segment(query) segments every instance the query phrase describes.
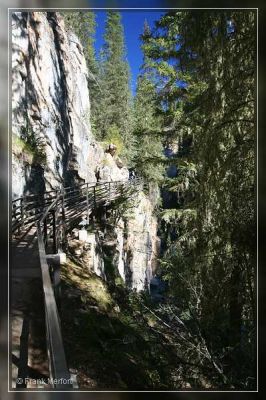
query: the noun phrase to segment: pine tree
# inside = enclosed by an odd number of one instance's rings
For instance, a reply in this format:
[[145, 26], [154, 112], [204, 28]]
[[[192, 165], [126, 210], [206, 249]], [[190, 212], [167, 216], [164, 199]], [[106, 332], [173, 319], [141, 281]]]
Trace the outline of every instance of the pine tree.
[[167, 13], [157, 24], [157, 30], [145, 42], [145, 54], [153, 60], [157, 79], [158, 94], [161, 106], [160, 113], [163, 119], [163, 129], [168, 141], [177, 141], [179, 148], [176, 160], [179, 173], [177, 177], [168, 183], [168, 187], [183, 192], [184, 202], [165, 217], [177, 230], [177, 239], [170, 243], [164, 259], [172, 292], [178, 295], [183, 308], [187, 310], [192, 320], [196, 315], [198, 328], [208, 344], [215, 352], [221, 364], [226, 363], [227, 379], [238, 388], [249, 376], [255, 377], [255, 326], [256, 320], [255, 301], [256, 233], [254, 188], [255, 180], [254, 162], [255, 158], [255, 128], [254, 113], [256, 32], [254, 11], [192, 11]]
[[[163, 160], [163, 147], [160, 135], [156, 137], [156, 132], [160, 131], [160, 117], [156, 115], [157, 108], [156, 91], [153, 73], [149, 65], [150, 59], [144, 55], [143, 65], [142, 66], [140, 75], [138, 77], [136, 95], [134, 101], [134, 134], [138, 143], [136, 153], [134, 160], [136, 171], [149, 182], [154, 182], [159, 183], [163, 178], [164, 169]], [[150, 27], [145, 19], [144, 25], [142, 39], [146, 39], [151, 35]]]
[[99, 107], [98, 119], [97, 124], [99, 128], [98, 137], [110, 141], [119, 141], [123, 144], [122, 155], [128, 162], [133, 156], [132, 130], [132, 117], [131, 113], [132, 103], [132, 98], [130, 88], [130, 77], [129, 66], [126, 57], [126, 53], [123, 28], [120, 13], [108, 10], [105, 28], [104, 41], [104, 45], [101, 54], [101, 101]]

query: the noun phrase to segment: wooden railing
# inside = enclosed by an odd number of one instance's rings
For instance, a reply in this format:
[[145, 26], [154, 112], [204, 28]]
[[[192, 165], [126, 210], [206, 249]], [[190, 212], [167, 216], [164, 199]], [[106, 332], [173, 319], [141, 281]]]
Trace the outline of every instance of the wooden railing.
[[44, 296], [46, 332], [49, 366], [51, 382], [55, 382], [53, 386], [58, 389], [66, 389], [72, 386], [70, 382], [70, 375], [67, 366], [60, 326], [60, 321], [53, 287], [51, 279], [51, 273], [47, 259], [47, 254], [56, 254], [63, 243], [65, 233], [68, 228], [70, 223], [75, 223], [83, 214], [87, 215], [87, 222], [91, 212], [98, 207], [108, 205], [117, 200], [122, 201], [127, 199], [139, 191], [144, 186], [140, 178], [133, 179], [135, 180], [100, 183], [86, 183], [72, 187], [67, 187], [47, 192], [41, 195], [28, 195], [12, 201], [12, 232], [15, 233], [19, 232], [30, 224], [37, 225], [37, 235]]
[[43, 214], [44, 210], [54, 201], [57, 195], [57, 190], [53, 190], [40, 195], [41, 194], [36, 194], [26, 195], [22, 197], [16, 199], [12, 201], [12, 233], [19, 231], [27, 225], [36, 223], [40, 219]]
[[61, 332], [60, 321], [49, 269], [46, 250], [49, 244], [48, 238], [49, 234], [49, 226], [47, 222], [50, 212], [52, 215], [53, 247], [56, 253], [56, 243], [55, 224], [56, 218], [55, 214], [61, 201], [61, 195], [57, 195], [57, 197], [49, 206], [38, 223], [37, 224], [37, 230], [38, 244], [42, 277], [44, 297], [46, 332], [47, 344], [49, 367], [51, 382], [54, 387], [58, 389], [63, 389], [72, 388], [70, 376], [67, 366], [63, 343]]
[[30, 224], [36, 224], [40, 219], [47, 208], [59, 195], [61, 195], [62, 207], [65, 214], [65, 221], [68, 223], [78, 218], [83, 214], [85, 209], [90, 213], [94, 209], [102, 205], [107, 205], [116, 200], [131, 197], [133, 193], [142, 187], [143, 183], [142, 178], [136, 178], [131, 180], [125, 181], [86, 183], [69, 187], [64, 187], [39, 194], [34, 194], [23, 196], [12, 201], [12, 233], [18, 232], [26, 226]]

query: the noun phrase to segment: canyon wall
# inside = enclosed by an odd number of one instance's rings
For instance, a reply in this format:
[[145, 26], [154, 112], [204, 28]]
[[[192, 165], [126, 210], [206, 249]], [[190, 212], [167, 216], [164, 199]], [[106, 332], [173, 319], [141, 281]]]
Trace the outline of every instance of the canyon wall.
[[[92, 135], [90, 123], [90, 101], [88, 85], [88, 72], [81, 44], [76, 36], [66, 28], [62, 17], [59, 13], [49, 12], [14, 12], [12, 16], [12, 197], [16, 198], [31, 193], [40, 193], [44, 191], [84, 182], [128, 180], [129, 170], [115, 157], [98, 143]], [[104, 252], [108, 247], [108, 234], [100, 232], [91, 232], [86, 244], [70, 235], [72, 241], [76, 239], [76, 253], [80, 256], [87, 254], [88, 267], [107, 280], [107, 257], [116, 270], [116, 274], [131, 288], [142, 290], [155, 269], [159, 245], [157, 234], [157, 222], [153, 214], [153, 204], [145, 193], [139, 192], [131, 212], [130, 218], [120, 218], [116, 225], [112, 226], [113, 246], [108, 258]]]

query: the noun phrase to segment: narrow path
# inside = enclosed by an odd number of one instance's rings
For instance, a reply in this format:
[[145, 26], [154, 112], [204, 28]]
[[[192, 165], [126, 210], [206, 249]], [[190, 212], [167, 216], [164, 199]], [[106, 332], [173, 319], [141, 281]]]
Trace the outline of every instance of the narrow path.
[[[41, 388], [42, 384], [34, 382], [37, 378], [47, 380], [52, 375], [63, 377], [69, 376], [64, 353], [59, 317], [46, 257], [47, 251], [51, 254], [56, 254], [63, 239], [63, 233], [73, 225], [77, 226], [81, 218], [88, 215], [94, 210], [112, 204], [115, 208], [119, 202], [129, 199], [142, 187], [142, 180], [138, 178], [130, 181], [86, 184], [46, 192], [40, 195], [28, 195], [12, 201], [12, 229], [13, 235], [10, 255], [10, 287], [10, 317], [12, 328], [12, 388]], [[25, 382], [25, 378], [32, 378], [32, 380]], [[47, 349], [49, 349], [49, 363]], [[43, 386], [48, 387], [44, 382]]]
[[[12, 241], [10, 270], [11, 274], [10, 285], [10, 318], [12, 330], [12, 388], [40, 388], [40, 385], [36, 385], [34, 380], [42, 378], [48, 378], [49, 374], [46, 345], [45, 318], [43, 296], [43, 291], [38, 246], [35, 227], [31, 227], [14, 240]], [[32, 380], [25, 384], [25, 378], [32, 378]]]

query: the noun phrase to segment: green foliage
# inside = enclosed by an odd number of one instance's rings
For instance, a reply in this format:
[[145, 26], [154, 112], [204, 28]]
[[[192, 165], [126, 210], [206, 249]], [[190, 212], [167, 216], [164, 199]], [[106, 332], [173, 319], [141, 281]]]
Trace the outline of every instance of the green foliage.
[[98, 130], [97, 137], [104, 140], [109, 136], [115, 134], [116, 138], [119, 132], [121, 140], [124, 144], [121, 154], [122, 158], [129, 162], [132, 156], [133, 150], [133, 145], [131, 132], [132, 128], [131, 106], [132, 102], [130, 88], [130, 77], [129, 66], [126, 57], [126, 53], [124, 41], [124, 34], [121, 20], [121, 16], [118, 12], [108, 11], [106, 23], [105, 27], [104, 42], [100, 57], [100, 72], [99, 70], [101, 93], [101, 98], [98, 104], [97, 117], [96, 125]]
[[[65, 302], [60, 316], [68, 366], [76, 369], [80, 389], [107, 390], [175, 390], [188, 388], [189, 382], [196, 384], [198, 388], [206, 388], [209, 380], [208, 375], [214, 376], [221, 387], [221, 379], [217, 378], [212, 370], [212, 364], [204, 354], [204, 347], [196, 337], [190, 327], [193, 318], [189, 312], [181, 314], [179, 309], [167, 304], [156, 307], [145, 293], [128, 292], [122, 285], [110, 285], [88, 270], [86, 265], [77, 265], [67, 259], [67, 264], [62, 266], [62, 294]], [[185, 329], [179, 324], [174, 324], [179, 313], [186, 324]], [[186, 361], [192, 355], [197, 360], [191, 363]]]
[[[93, 133], [98, 140], [107, 141], [111, 137], [115, 137], [121, 148], [121, 157], [130, 164], [134, 154], [134, 139], [132, 135], [132, 98], [130, 88], [130, 74], [129, 67], [126, 56], [123, 27], [120, 13], [112, 11], [108, 11], [105, 27], [103, 48], [101, 49], [99, 59], [96, 60], [94, 47], [96, 22], [94, 13], [90, 11], [83, 11], [81, 12], [63, 12], [62, 14], [68, 27], [75, 32], [82, 44], [89, 72], [89, 85], [91, 105], [91, 124]], [[122, 142], [124, 146], [120, 146]]]
[[13, 134], [12, 137], [12, 152], [18, 156], [18, 157], [22, 157], [24, 161], [30, 164], [37, 164], [45, 166], [46, 162], [46, 156], [45, 147], [43, 141], [39, 138], [37, 136], [30, 126], [21, 128], [21, 138]]
[[161, 214], [161, 217], [164, 221], [168, 223], [172, 222], [174, 223], [179, 222], [179, 221], [182, 217], [182, 223], [184, 224], [188, 223], [185, 221], [189, 220], [197, 218], [196, 217], [196, 210], [194, 209], [165, 209], [167, 210], [163, 210]]
[[124, 148], [124, 144], [122, 139], [121, 134], [116, 124], [109, 126], [109, 128], [106, 137], [103, 143], [107, 145], [111, 143], [116, 145], [117, 149], [115, 154], [119, 155], [123, 152]]
[[[160, 214], [163, 247], [164, 251], [160, 264], [169, 285], [169, 294], [178, 301], [182, 317], [197, 335], [194, 345], [208, 356], [214, 368], [220, 375], [220, 382], [234, 388], [254, 388], [256, 361], [254, 335], [256, 323], [255, 288], [256, 260], [256, 228], [254, 195], [255, 181], [255, 116], [254, 103], [256, 43], [255, 15], [253, 11], [224, 10], [189, 10], [180, 12], [172, 11], [164, 15], [157, 21], [155, 30], [151, 31], [146, 21], [141, 37], [144, 56], [142, 69], [138, 81], [136, 97], [133, 104], [129, 87], [130, 74], [126, 56], [121, 16], [118, 12], [108, 11], [103, 46], [96, 69], [93, 48], [94, 22], [88, 22], [82, 13], [73, 13], [72, 25], [86, 50], [86, 56], [92, 72], [97, 70], [98, 92], [90, 93], [94, 102], [92, 126], [98, 139], [116, 144], [119, 153], [146, 181], [162, 188], [163, 192], [173, 195], [174, 208], [162, 210]], [[173, 178], [165, 177], [166, 166], [177, 166], [177, 175]], [[187, 353], [187, 358], [200, 364], [202, 360], [192, 350]], [[166, 160], [163, 153], [164, 147], [174, 149], [174, 156]], [[147, 373], [153, 382], [158, 380], [153, 370]], [[110, 276], [114, 272], [110, 263]]]
[[31, 147], [25, 141], [21, 139], [16, 135], [12, 135], [12, 153], [16, 155], [17, 157], [21, 157], [23, 154], [24, 159], [30, 164], [31, 164], [34, 157], [34, 153]]
[[[161, 121], [156, 112], [156, 99], [157, 95], [154, 80], [154, 76], [150, 68], [150, 61], [144, 54], [144, 61], [141, 73], [138, 78], [137, 89], [136, 95], [134, 101], [134, 134], [137, 145], [134, 160], [135, 167], [138, 173], [149, 182], [159, 183], [163, 179], [164, 169], [165, 169], [160, 159], [163, 161], [163, 147], [161, 138], [154, 133], [160, 131], [161, 125]], [[150, 33], [149, 26], [145, 20], [143, 37], [149, 37]]]
[[[256, 43], [255, 13], [229, 10], [219, 11], [195, 11], [169, 12], [158, 21], [156, 30], [144, 40], [144, 54], [152, 60], [151, 65], [156, 76], [156, 85], [158, 89], [158, 113], [161, 118], [166, 143], [177, 145], [178, 174], [176, 178], [164, 180], [164, 188], [173, 192], [181, 192], [183, 199], [182, 205], [176, 204], [177, 210], [165, 211], [163, 218], [167, 240], [167, 250], [162, 261], [172, 294], [182, 298], [183, 311], [191, 310], [202, 328], [205, 339], [224, 363], [227, 377], [236, 387], [245, 387], [255, 381], [255, 344], [250, 339], [256, 327], [255, 305], [256, 233], [254, 188], [255, 182], [255, 111], [254, 107]], [[185, 220], [186, 209], [195, 210], [193, 219]], [[175, 239], [168, 238], [175, 229]], [[248, 384], [247, 375], [252, 377]], [[186, 83], [180, 87], [180, 81]], [[185, 155], [187, 166], [183, 161]]]

